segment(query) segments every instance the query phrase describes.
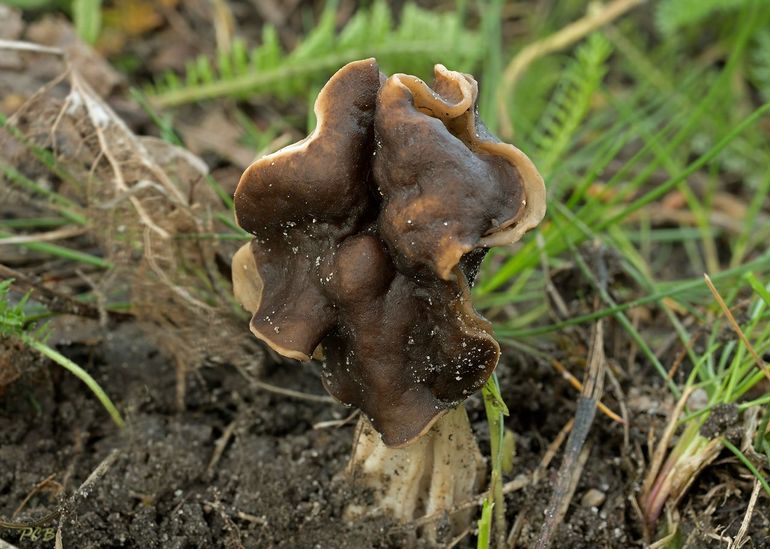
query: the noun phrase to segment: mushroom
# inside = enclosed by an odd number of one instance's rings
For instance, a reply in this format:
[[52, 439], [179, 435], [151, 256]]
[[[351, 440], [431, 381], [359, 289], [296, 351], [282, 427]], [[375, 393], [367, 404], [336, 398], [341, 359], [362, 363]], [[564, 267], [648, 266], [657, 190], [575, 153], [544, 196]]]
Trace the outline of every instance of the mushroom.
[[489, 133], [477, 117], [476, 103], [478, 92], [476, 81], [470, 76], [436, 65], [433, 87], [412, 75], [396, 74], [387, 79], [379, 93], [375, 124], [377, 151], [373, 164], [374, 176], [384, 200], [379, 219], [379, 232], [390, 248], [401, 270], [418, 273], [423, 269], [429, 269], [441, 279], [449, 279], [460, 259], [472, 250], [517, 242], [525, 232], [538, 224], [545, 214], [545, 192], [542, 179], [529, 159], [513, 145], [501, 143]]
[[[322, 381], [333, 397], [362, 411], [349, 473], [375, 490], [379, 506], [405, 522], [421, 514], [446, 509], [476, 493], [484, 467], [462, 402], [485, 383], [498, 362], [499, 349], [490, 324], [473, 309], [469, 291], [487, 248], [514, 242], [543, 218], [545, 206], [545, 185], [531, 161], [519, 150], [492, 137], [476, 116], [477, 84], [471, 76], [436, 66], [433, 86], [405, 73], [384, 78], [373, 58], [344, 65], [323, 87], [314, 106], [318, 125], [308, 138], [254, 162], [244, 173], [235, 192], [236, 221], [256, 237], [233, 257], [234, 295], [252, 315], [251, 331], [279, 354], [302, 361], [310, 360], [317, 348], [323, 347]], [[458, 526], [469, 518], [468, 512], [451, 517]], [[435, 530], [424, 535], [435, 540]]]

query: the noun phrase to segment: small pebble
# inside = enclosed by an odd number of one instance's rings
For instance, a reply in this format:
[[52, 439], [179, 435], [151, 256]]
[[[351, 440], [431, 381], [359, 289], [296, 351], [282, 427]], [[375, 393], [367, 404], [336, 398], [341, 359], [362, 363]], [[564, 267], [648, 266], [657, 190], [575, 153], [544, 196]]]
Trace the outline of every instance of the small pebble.
[[606, 498], [606, 494], [598, 489], [591, 488], [584, 494], [581, 500], [581, 505], [588, 507], [597, 507], [597, 508], [603, 504]]
[[689, 397], [687, 402], [687, 406], [690, 410], [694, 412], [704, 409], [708, 404], [709, 398], [707, 392], [703, 388], [695, 389]]

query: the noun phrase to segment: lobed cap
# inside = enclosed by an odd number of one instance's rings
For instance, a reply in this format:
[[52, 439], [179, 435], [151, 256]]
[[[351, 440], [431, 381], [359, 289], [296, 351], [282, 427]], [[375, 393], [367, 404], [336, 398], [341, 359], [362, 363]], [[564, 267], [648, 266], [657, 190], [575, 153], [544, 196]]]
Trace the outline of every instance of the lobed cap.
[[492, 335], [491, 325], [472, 308], [469, 289], [484, 253], [491, 246], [513, 243], [542, 219], [545, 211], [544, 182], [529, 159], [519, 150], [492, 137], [476, 116], [477, 84], [471, 76], [436, 66], [433, 86], [405, 73], [384, 78], [373, 58], [344, 65], [323, 88], [315, 104], [318, 128], [304, 140], [254, 162], [243, 175], [235, 193], [236, 221], [255, 237], [233, 257], [234, 295], [252, 315], [251, 331], [282, 356], [307, 361], [321, 345], [324, 351], [323, 383], [333, 397], [363, 410], [388, 446], [403, 446], [423, 434], [443, 413], [483, 386], [499, 360], [499, 347]]

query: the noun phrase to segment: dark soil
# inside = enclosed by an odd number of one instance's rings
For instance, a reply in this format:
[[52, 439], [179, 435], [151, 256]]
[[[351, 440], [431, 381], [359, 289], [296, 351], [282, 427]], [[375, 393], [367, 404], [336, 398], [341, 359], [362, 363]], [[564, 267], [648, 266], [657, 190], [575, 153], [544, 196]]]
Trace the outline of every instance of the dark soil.
[[[57, 369], [40, 370], [9, 387], [0, 411], [0, 513], [9, 518], [38, 483], [49, 477], [68, 491], [78, 487], [109, 453], [117, 448], [118, 458], [82, 501], [63, 516], [64, 547], [312, 547], [378, 547], [389, 524], [381, 519], [346, 525], [340, 518], [345, 505], [361, 496], [335, 477], [344, 468], [350, 448], [351, 429], [312, 429], [314, 422], [344, 417], [349, 411], [339, 406], [295, 400], [250, 388], [238, 371], [227, 367], [203, 368], [189, 379], [186, 412], [175, 412], [175, 370], [143, 342], [143, 334], [132, 324], [122, 324], [94, 347], [72, 346], [66, 351], [82, 363], [88, 361], [91, 372], [128, 415], [128, 427], [118, 431], [100, 406], [75, 378]], [[322, 388], [312, 369], [293, 366], [277, 368], [266, 378], [271, 382], [320, 395]], [[55, 507], [55, 498], [42, 491], [29, 500], [19, 517], [40, 517]], [[3, 531], [3, 538], [22, 547], [53, 546], [53, 541], [30, 541], [23, 531]], [[219, 441], [231, 423], [232, 434], [218, 462], [211, 464]]]
[[[0, 405], [0, 510], [2, 516], [20, 522], [35, 520], [56, 509], [114, 449], [118, 457], [86, 493], [62, 506], [63, 516], [35, 530], [2, 530], [2, 539], [21, 547], [53, 547], [56, 528], [61, 525], [64, 547], [352, 547], [401, 547], [403, 540], [386, 516], [348, 522], [342, 513], [349, 502], [364, 502], [367, 496], [341, 477], [350, 449], [354, 421], [340, 427], [313, 429], [315, 423], [347, 417], [349, 410], [337, 405], [290, 398], [253, 387], [239, 371], [227, 366], [205, 367], [189, 377], [185, 411], [179, 414], [175, 407], [175, 369], [145, 341], [144, 335], [132, 321], [113, 325], [99, 340], [60, 346], [61, 350], [85, 365], [127, 414], [128, 427], [118, 430], [92, 395], [72, 376], [58, 368], [39, 366], [8, 387]], [[643, 471], [640, 455], [650, 426], [662, 426], [666, 404], [655, 402], [655, 395], [633, 394], [628, 407], [643, 406], [649, 411], [633, 416], [627, 445], [621, 426], [598, 414], [589, 441], [592, 451], [563, 524], [559, 528], [555, 547], [642, 547], [642, 534], [633, 504]], [[547, 446], [574, 412], [575, 393], [545, 365], [516, 363], [514, 352], [508, 352], [499, 370], [503, 394], [512, 411], [507, 426], [516, 434], [517, 458], [513, 476], [535, 469]], [[700, 478], [682, 509], [685, 531], [692, 533], [688, 547], [704, 547], [715, 541], [705, 535], [719, 525], [729, 529], [723, 535], [736, 535], [752, 481], [733, 472], [716, 481], [711, 474]], [[534, 546], [560, 461], [559, 453], [541, 483], [507, 495], [508, 526], [518, 523], [518, 547]], [[323, 395], [316, 367], [293, 364], [269, 364], [264, 381], [310, 394]], [[476, 396], [468, 401], [470, 416], [484, 452], [489, 450], [481, 400]], [[768, 512], [757, 507], [752, 524], [754, 548], [770, 546], [759, 533], [768, 531]], [[460, 546], [475, 546], [472, 534]]]

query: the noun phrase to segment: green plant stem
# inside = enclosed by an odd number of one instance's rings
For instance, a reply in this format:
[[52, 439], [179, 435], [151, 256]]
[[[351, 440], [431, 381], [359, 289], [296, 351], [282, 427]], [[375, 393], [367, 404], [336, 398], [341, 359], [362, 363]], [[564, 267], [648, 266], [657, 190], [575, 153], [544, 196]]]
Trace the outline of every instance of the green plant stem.
[[767, 480], [750, 460], [735, 446], [726, 438], [722, 438], [723, 445], [729, 449], [751, 472], [760, 483], [766, 492], [770, 497], [770, 485]]
[[75, 202], [55, 192], [45, 188], [37, 183], [29, 179], [15, 168], [0, 161], [0, 170], [6, 177], [9, 182], [24, 190], [31, 192], [49, 199], [54, 206], [64, 217], [73, 222], [84, 226], [88, 223], [87, 218], [79, 212], [80, 208]]
[[8, 219], [0, 220], [0, 227], [11, 229], [28, 229], [51, 228], [61, 227], [68, 224], [69, 220], [63, 218], [49, 217], [41, 217], [39, 218], [28, 218]]
[[646, 494], [642, 504], [644, 516], [649, 525], [653, 525], [657, 520], [674, 487], [676, 468], [682, 464], [692, 467], [691, 462], [698, 459], [699, 454], [707, 447], [709, 440], [701, 435], [699, 431], [703, 423], [702, 420], [691, 422], [687, 427], [672, 450], [658, 474], [649, 494]]
[[[495, 329], [501, 335], [509, 338], [526, 337], [545, 334], [561, 330], [567, 327], [581, 324], [612, 315], [619, 312], [655, 302], [667, 297], [672, 297], [692, 291], [702, 289], [703, 281], [700, 276], [689, 280], [681, 281], [673, 284], [667, 289], [663, 289], [643, 297], [600, 310], [595, 312], [576, 316], [572, 318], [552, 324], [533, 328], [510, 330], [503, 326]], [[747, 271], [765, 268], [770, 266], [770, 249], [758, 258], [735, 268], [722, 271], [711, 277], [713, 281], [723, 280], [742, 275]]]
[[504, 417], [509, 412], [500, 394], [499, 385], [496, 374], [494, 372], [485, 385], [482, 391], [490, 436], [492, 469], [489, 490], [482, 509], [482, 518], [479, 522], [479, 532], [477, 545], [478, 549], [486, 549], [489, 545], [492, 522], [489, 518], [494, 509], [494, 522], [497, 547], [505, 547], [505, 504], [502, 489], [502, 473], [504, 426]]
[[22, 332], [19, 336], [26, 345], [42, 354], [70, 372], [86, 384], [93, 393], [108, 412], [115, 423], [120, 428], [124, 427], [125, 423], [116, 407], [98, 383], [94, 380], [92, 376], [78, 365], [49, 346], [26, 333]]
[[82, 187], [80, 181], [57, 161], [52, 152], [35, 144], [21, 132], [18, 127], [8, 123], [8, 119], [4, 114], [0, 113], [0, 127], [6, 130], [17, 140], [23, 145], [52, 173], [71, 186], [78, 191], [82, 191]]

